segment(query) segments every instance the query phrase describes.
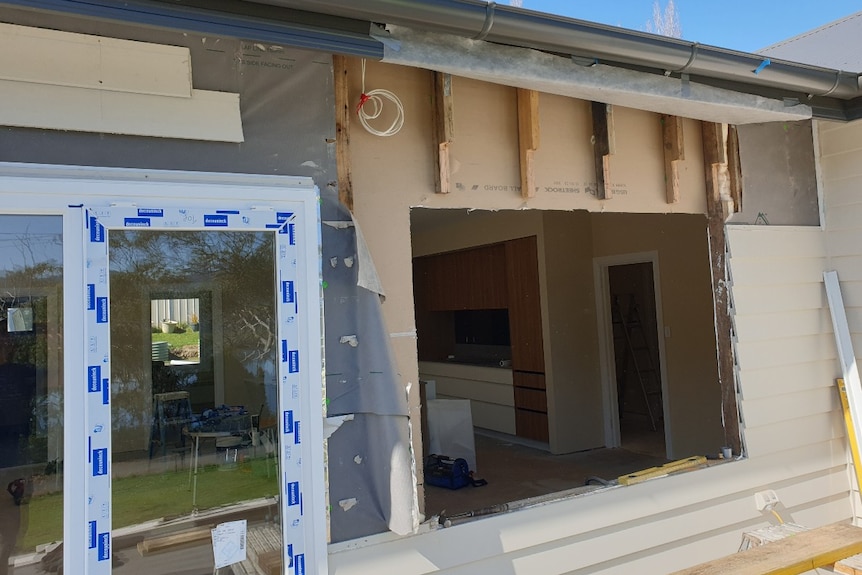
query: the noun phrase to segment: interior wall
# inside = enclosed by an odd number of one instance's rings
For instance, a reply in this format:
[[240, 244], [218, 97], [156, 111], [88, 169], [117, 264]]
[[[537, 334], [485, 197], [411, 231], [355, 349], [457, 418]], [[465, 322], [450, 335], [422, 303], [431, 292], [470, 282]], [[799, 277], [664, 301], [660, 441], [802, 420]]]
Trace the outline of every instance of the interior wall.
[[568, 212], [544, 212], [544, 229], [545, 261], [548, 289], [543, 292], [543, 302], [548, 308], [545, 327], [549, 336], [546, 343], [546, 378], [552, 382], [548, 397], [549, 420], [551, 443], [559, 453], [583, 450], [605, 446], [601, 377], [600, 373], [592, 258], [593, 254], [592, 223], [590, 214], [584, 211]]
[[679, 458], [698, 454], [717, 453], [723, 442], [720, 387], [718, 381], [710, 265], [705, 217], [700, 215], [677, 215], [591, 214], [594, 256], [599, 257], [654, 251], [659, 251], [658, 273], [661, 296], [662, 315], [667, 379], [667, 399], [672, 457]]

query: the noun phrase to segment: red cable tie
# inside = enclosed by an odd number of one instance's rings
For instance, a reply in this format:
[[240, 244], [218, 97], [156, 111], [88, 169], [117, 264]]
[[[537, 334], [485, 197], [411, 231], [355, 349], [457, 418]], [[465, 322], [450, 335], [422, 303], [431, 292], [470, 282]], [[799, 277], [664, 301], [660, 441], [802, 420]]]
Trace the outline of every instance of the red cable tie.
[[356, 108], [356, 111], [357, 115], [361, 113], [360, 112], [365, 103], [371, 98], [366, 93], [362, 93], [358, 104]]

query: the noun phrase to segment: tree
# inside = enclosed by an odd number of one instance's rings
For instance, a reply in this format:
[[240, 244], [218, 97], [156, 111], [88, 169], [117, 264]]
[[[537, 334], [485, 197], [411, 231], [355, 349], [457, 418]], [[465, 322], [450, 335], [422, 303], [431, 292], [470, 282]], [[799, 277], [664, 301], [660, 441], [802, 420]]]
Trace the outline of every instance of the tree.
[[679, 14], [675, 7], [674, 0], [668, 0], [663, 11], [662, 9], [659, 0], [654, 0], [653, 7], [653, 15], [651, 20], [647, 21], [646, 26], [646, 31], [660, 35], [676, 38], [682, 38], [682, 30], [679, 19]]

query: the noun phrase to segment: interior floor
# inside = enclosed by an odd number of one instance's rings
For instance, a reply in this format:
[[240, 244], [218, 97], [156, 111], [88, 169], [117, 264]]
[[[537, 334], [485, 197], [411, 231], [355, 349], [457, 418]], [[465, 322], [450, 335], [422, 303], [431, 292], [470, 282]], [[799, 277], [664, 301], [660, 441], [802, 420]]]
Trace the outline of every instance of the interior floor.
[[663, 453], [663, 438], [661, 442], [661, 453], [655, 454], [656, 439], [647, 434], [639, 433], [631, 448], [598, 449], [565, 455], [554, 455], [544, 450], [522, 444], [513, 437], [477, 429], [475, 439], [477, 466], [475, 477], [487, 480], [488, 484], [480, 487], [468, 486], [457, 490], [425, 485], [425, 517], [444, 514], [448, 517], [472, 511], [483, 510], [501, 504], [573, 489], [586, 486], [588, 478], [595, 477], [607, 480], [668, 462]]

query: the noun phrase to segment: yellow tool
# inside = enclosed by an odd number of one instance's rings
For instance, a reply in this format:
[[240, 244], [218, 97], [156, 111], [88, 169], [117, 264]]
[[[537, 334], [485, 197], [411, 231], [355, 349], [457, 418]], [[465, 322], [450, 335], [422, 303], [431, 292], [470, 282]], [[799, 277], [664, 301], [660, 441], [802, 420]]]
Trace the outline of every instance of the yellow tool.
[[630, 485], [670, 474], [679, 471], [696, 467], [705, 464], [707, 460], [704, 456], [694, 456], [668, 463], [657, 467], [653, 467], [619, 477], [617, 480], [620, 485]]
[[849, 442], [858, 486], [862, 490], [862, 465], [860, 461], [859, 447], [855, 433], [851, 414], [848, 400], [845, 382], [842, 378], [838, 378], [836, 381], [842, 406], [847, 432]]

